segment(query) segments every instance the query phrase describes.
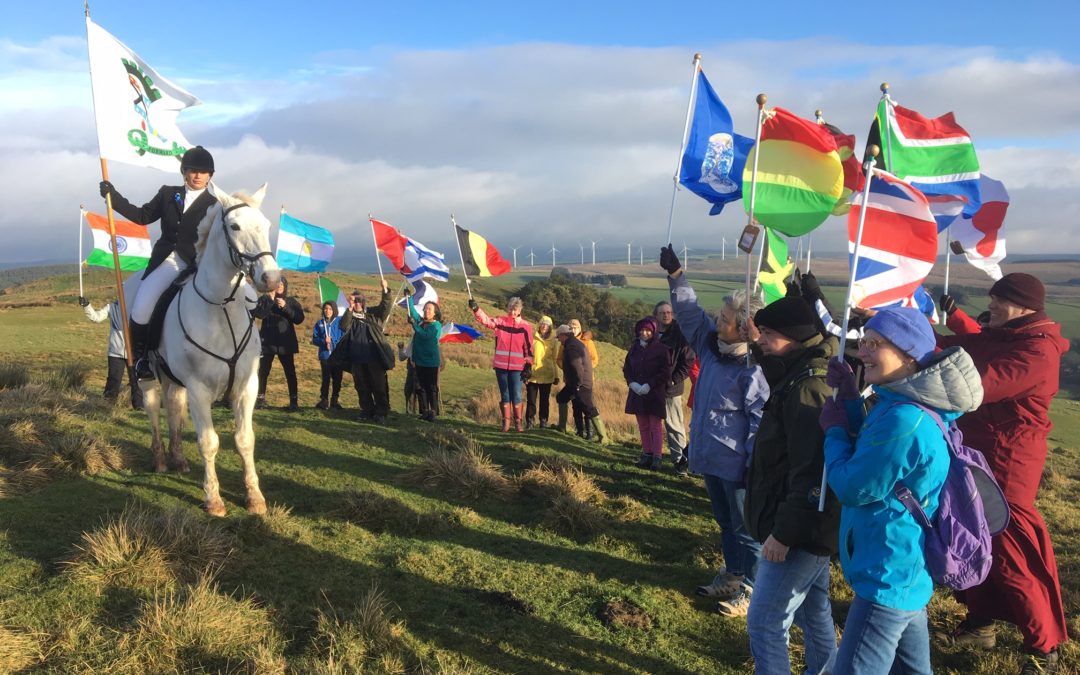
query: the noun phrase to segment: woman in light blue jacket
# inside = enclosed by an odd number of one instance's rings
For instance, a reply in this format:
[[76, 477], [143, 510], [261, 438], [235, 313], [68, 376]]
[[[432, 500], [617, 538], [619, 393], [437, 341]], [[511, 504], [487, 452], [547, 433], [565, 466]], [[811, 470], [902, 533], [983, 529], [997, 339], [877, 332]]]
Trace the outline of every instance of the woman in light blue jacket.
[[[729, 616], [745, 616], [761, 546], [748, 532], [744, 523], [745, 476], [762, 411], [771, 391], [759, 366], [746, 364], [747, 343], [740, 337], [740, 329], [745, 320], [747, 298], [745, 293], [737, 292], [725, 298], [721, 312], [714, 318], [701, 309], [694, 292], [680, 269], [669, 275], [671, 302], [680, 328], [699, 360], [700, 372], [694, 391], [694, 407], [690, 427], [689, 470], [703, 476], [715, 518], [721, 529], [721, 545], [725, 566], [708, 585], [698, 587], [697, 594], [719, 600], [718, 611]], [[757, 297], [750, 297], [751, 314], [762, 306]]]
[[980, 376], [968, 354], [958, 347], [935, 354], [935, 335], [926, 317], [913, 307], [881, 310], [868, 321], [858, 347], [866, 382], [872, 385], [878, 401], [863, 418], [862, 401], [849, 367], [837, 361], [830, 362], [829, 383], [837, 388], [836, 398], [823, 409], [821, 422], [826, 431], [825, 449], [828, 483], [843, 505], [839, 537], [841, 565], [856, 597], [850, 609], [832, 673], [837, 674], [931, 673], [926, 608], [934, 588], [924, 557], [924, 530], [895, 495], [898, 484], [911, 490], [931, 520], [935, 516], [950, 460], [946, 442], [934, 417], [916, 404], [930, 408], [946, 424], [981, 405], [983, 394]]

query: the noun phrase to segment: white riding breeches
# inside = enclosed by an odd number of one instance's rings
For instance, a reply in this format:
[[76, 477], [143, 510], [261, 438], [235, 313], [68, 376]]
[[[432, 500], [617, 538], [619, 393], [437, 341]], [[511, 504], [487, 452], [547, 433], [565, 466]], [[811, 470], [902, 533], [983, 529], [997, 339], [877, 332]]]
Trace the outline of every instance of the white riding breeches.
[[129, 312], [132, 321], [144, 325], [149, 323], [156, 304], [161, 295], [188, 266], [175, 252], [171, 254], [140, 283], [134, 297], [131, 301]]

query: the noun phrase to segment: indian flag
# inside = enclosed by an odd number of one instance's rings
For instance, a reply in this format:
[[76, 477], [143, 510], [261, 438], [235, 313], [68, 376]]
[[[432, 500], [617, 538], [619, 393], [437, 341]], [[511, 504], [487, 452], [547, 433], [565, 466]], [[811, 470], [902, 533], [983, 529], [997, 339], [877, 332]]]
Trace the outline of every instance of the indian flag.
[[[833, 211], [844, 190], [844, 173], [836, 140], [828, 130], [815, 122], [802, 119], [780, 107], [765, 113], [760, 140], [747, 160], [743, 173], [744, 188], [751, 183], [755, 158], [757, 154], [757, 168], [753, 217], [759, 224], [791, 237], [802, 236], [820, 225]], [[749, 213], [750, 201], [744, 198], [744, 207]]]
[[333, 235], [329, 230], [296, 219], [282, 211], [279, 221], [276, 260], [280, 268], [304, 272], [317, 272], [325, 270], [332, 258], [334, 247]]
[[[122, 271], [136, 271], [145, 269], [148, 264], [152, 249], [147, 226], [135, 224], [121, 219], [114, 219], [116, 234], [116, 246]], [[84, 211], [84, 216], [91, 229], [94, 240], [94, 249], [86, 259], [85, 264], [114, 269], [114, 260], [110, 237], [108, 220], [106, 216]]]

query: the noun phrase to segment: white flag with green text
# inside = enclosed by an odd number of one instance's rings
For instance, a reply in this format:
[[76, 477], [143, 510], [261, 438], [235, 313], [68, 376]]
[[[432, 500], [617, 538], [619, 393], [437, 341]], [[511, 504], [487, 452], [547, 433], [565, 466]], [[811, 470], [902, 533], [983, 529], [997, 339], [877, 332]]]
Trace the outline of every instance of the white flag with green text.
[[100, 156], [104, 159], [175, 172], [179, 171], [181, 156], [191, 145], [176, 126], [179, 111], [201, 103], [196, 97], [162, 77], [133, 51], [87, 17], [87, 33], [92, 87]]

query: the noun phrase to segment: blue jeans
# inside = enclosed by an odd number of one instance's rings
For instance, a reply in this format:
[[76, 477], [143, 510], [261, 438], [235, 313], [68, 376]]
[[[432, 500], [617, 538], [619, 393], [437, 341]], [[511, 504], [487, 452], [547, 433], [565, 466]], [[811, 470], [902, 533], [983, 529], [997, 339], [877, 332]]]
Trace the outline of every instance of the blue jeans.
[[721, 548], [727, 570], [731, 574], [745, 575], [747, 585], [753, 586], [762, 546], [747, 531], [744, 520], [744, 505], [746, 489], [744, 483], [725, 480], [720, 477], [704, 474], [704, 483], [711, 502], [713, 515], [721, 530]]
[[755, 673], [762, 675], [790, 675], [791, 671], [788, 646], [789, 630], [793, 621], [803, 630], [805, 649], [806, 673], [819, 674], [836, 654], [836, 639], [829, 598], [829, 556], [818, 556], [800, 549], [791, 548], [782, 564], [760, 559], [747, 617], [747, 625], [752, 655], [755, 661]]
[[856, 596], [850, 608], [832, 674], [837, 675], [857, 674], [874, 675], [904, 674], [919, 675], [932, 673], [930, 657], [928, 626], [925, 608], [917, 611], [906, 611], [887, 607]]
[[501, 402], [516, 404], [521, 403], [521, 388], [522, 383], [521, 376], [521, 371], [516, 371], [500, 369], [495, 369], [495, 371], [501, 396]]

